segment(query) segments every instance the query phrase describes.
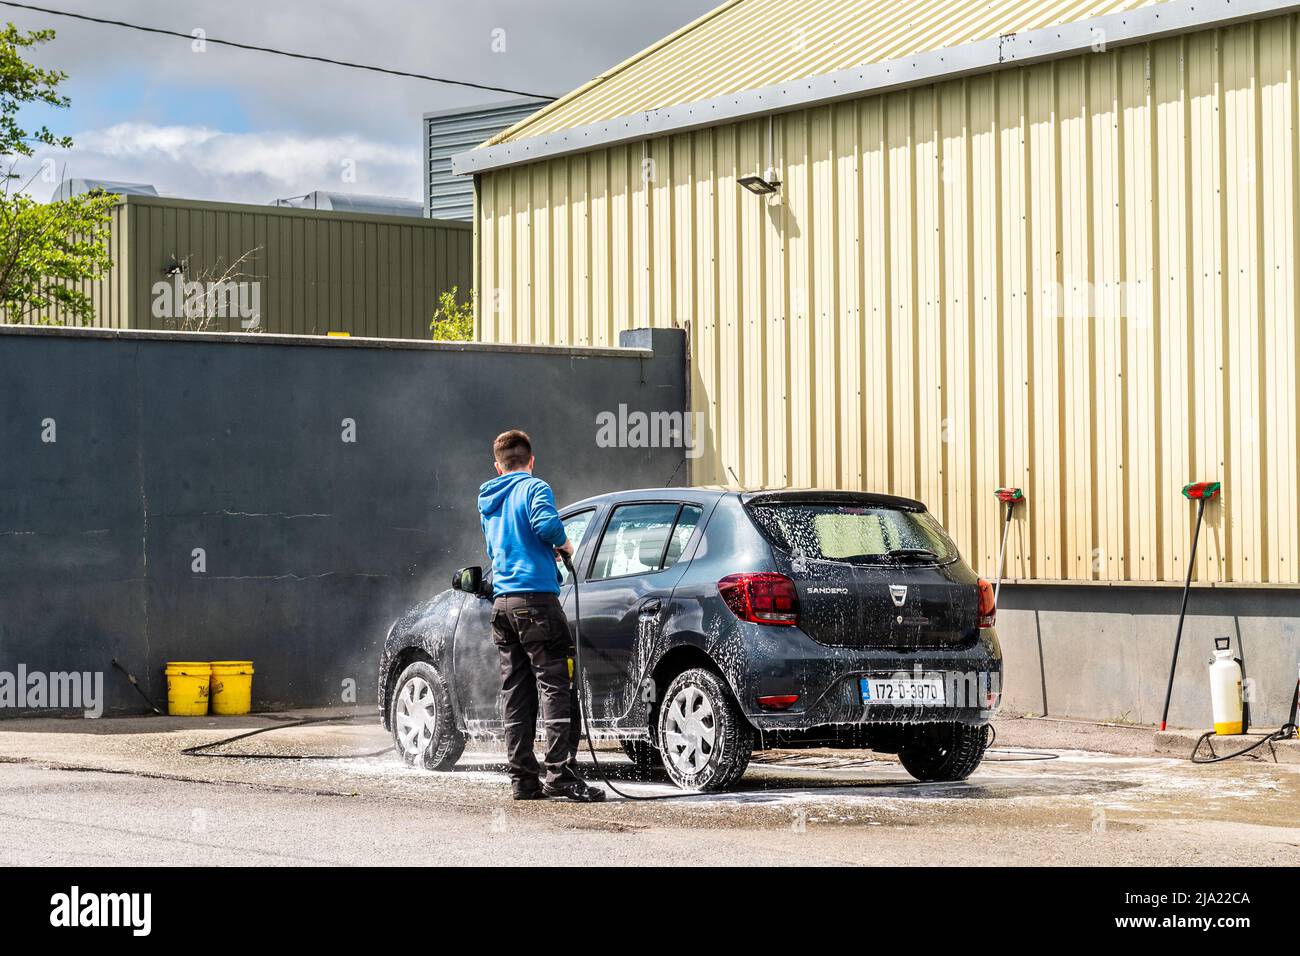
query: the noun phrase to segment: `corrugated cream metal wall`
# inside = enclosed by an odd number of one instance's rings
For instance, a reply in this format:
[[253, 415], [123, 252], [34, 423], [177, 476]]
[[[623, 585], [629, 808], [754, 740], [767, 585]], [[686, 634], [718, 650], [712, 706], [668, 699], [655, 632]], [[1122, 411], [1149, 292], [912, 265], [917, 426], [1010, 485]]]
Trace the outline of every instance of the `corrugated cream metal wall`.
[[729, 0], [701, 17], [492, 138], [489, 142], [513, 141], [640, 112], [903, 57], [1153, 5], [1153, 0], [871, 0]]
[[1177, 581], [1185, 574], [1194, 509], [1178, 492], [1189, 479], [1223, 479], [1227, 492], [1209, 511], [1197, 563], [1199, 581], [1299, 583], [1300, 409], [1296, 378], [1300, 160], [1300, 28], [1296, 17], [1284, 17], [778, 116], [772, 133], [784, 183], [779, 200], [763, 200], [737, 187], [736, 178], [767, 166], [768, 120], [761, 119], [494, 172], [480, 176], [477, 261], [481, 336], [492, 341], [613, 344], [621, 328], [680, 324], [690, 331], [693, 406], [708, 417], [708, 451], [692, 468], [695, 482], [864, 488], [920, 497], [941, 517], [977, 569], [993, 571], [1001, 523], [993, 488], [1021, 485], [1030, 503], [1011, 533], [1008, 573], [1012, 578]]

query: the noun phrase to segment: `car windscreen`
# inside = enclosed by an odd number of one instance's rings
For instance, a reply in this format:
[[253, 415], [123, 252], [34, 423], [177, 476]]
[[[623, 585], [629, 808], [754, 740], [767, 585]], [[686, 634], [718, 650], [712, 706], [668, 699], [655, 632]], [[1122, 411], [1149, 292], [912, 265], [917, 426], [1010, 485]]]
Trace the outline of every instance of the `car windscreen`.
[[881, 506], [837, 503], [783, 502], [760, 502], [749, 505], [748, 510], [756, 524], [772, 544], [792, 556], [857, 564], [946, 563], [959, 557], [957, 548], [942, 527], [929, 513]]

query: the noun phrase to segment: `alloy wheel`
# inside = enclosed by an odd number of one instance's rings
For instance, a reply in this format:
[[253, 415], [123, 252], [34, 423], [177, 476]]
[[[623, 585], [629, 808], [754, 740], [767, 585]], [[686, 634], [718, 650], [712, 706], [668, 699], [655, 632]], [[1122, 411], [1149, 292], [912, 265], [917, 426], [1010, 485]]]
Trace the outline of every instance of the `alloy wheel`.
[[411, 678], [403, 688], [398, 700], [396, 710], [397, 735], [404, 751], [411, 756], [417, 756], [424, 752], [437, 730], [437, 709], [433, 689], [424, 678], [416, 676]]
[[716, 746], [718, 729], [713, 707], [708, 697], [699, 687], [688, 685], [681, 688], [669, 704], [665, 729], [665, 753], [678, 771], [686, 775], [695, 775], [705, 767]]

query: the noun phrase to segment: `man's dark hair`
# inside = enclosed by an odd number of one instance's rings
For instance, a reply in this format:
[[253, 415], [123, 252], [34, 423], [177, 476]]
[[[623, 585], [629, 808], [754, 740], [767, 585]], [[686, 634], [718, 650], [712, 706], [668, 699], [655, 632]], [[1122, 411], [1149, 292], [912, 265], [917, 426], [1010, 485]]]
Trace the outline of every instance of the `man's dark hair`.
[[502, 433], [495, 439], [493, 446], [494, 457], [504, 471], [515, 471], [526, 467], [533, 456], [530, 438], [523, 430], [513, 429]]

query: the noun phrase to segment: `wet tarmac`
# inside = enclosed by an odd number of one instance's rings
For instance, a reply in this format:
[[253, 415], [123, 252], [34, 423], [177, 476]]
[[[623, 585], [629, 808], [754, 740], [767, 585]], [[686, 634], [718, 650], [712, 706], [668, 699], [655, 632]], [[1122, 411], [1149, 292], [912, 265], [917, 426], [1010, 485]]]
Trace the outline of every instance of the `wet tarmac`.
[[[188, 863], [198, 855], [209, 862], [410, 863], [414, 862], [793, 863], [1300, 864], [1300, 767], [1245, 760], [1205, 768], [1151, 751], [1148, 731], [1105, 734], [1087, 727], [999, 720], [1000, 739], [971, 779], [960, 783], [919, 784], [892, 758], [861, 751], [768, 751], [757, 754], [737, 788], [727, 793], [645, 802], [616, 797], [597, 807], [557, 802], [511, 803], [499, 750], [473, 744], [453, 771], [437, 773], [409, 767], [388, 750], [389, 737], [367, 718], [354, 724], [289, 727], [214, 749], [226, 757], [187, 756], [181, 750], [277, 723], [274, 717], [188, 721], [154, 718], [90, 721], [10, 721], [0, 726], [0, 824], [17, 836], [0, 849], [0, 864], [96, 862]], [[638, 797], [677, 794], [666, 780], [636, 781], [620, 752], [603, 749], [600, 763], [616, 787]], [[1062, 745], [1073, 742], [1123, 751], [1115, 754]], [[588, 778], [598, 776], [584, 753]]]

